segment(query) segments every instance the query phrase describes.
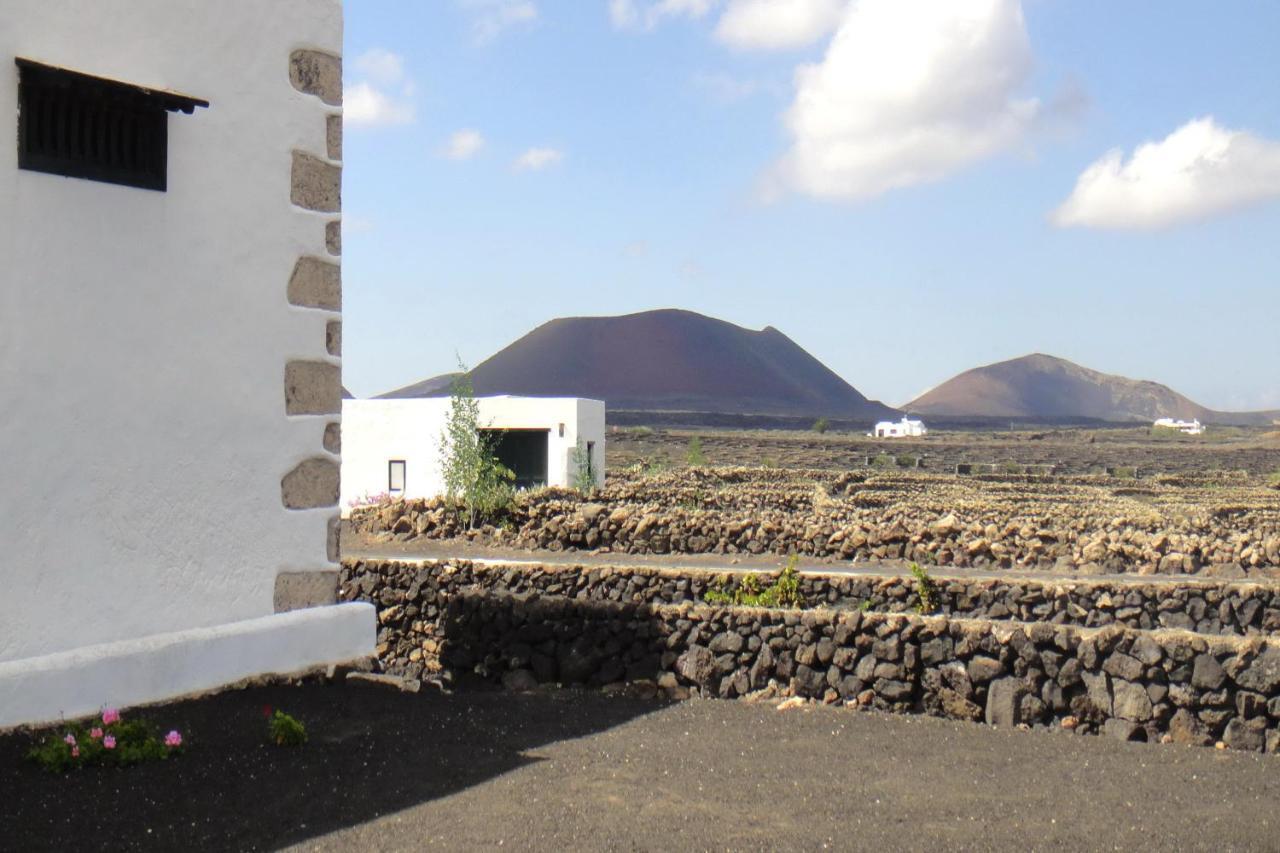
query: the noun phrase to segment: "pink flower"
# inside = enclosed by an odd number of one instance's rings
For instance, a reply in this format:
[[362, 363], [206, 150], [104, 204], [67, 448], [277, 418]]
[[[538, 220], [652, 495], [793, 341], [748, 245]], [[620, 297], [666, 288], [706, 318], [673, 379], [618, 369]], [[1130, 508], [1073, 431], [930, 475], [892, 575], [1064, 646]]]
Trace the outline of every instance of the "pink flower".
[[90, 734], [91, 739], [99, 739], [103, 737], [103, 731], [100, 727], [95, 727], [91, 729]]
[[76, 739], [74, 735], [69, 732], [64, 738], [64, 742], [73, 747], [77, 746], [76, 745]]
[[173, 748], [181, 746], [182, 742], [182, 735], [176, 730], [171, 730], [165, 737], [164, 742], [167, 747]]
[[104, 748], [110, 750], [115, 748], [116, 744], [116, 738], [112, 735], [106, 735], [103, 739], [103, 744]]
[[78, 758], [80, 754], [79, 746], [73, 746], [71, 750], [71, 756], [74, 758]]
[[110, 725], [113, 723], [119, 722], [121, 716], [116, 708], [105, 708], [102, 713], [102, 721], [104, 725]]

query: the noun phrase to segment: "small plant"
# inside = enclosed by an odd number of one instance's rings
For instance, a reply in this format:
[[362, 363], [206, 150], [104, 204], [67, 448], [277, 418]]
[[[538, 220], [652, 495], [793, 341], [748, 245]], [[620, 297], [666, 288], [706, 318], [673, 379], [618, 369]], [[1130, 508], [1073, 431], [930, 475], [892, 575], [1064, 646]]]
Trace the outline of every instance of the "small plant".
[[865, 599], [860, 602], [858, 609], [864, 613], [871, 611], [872, 607], [872, 603], [869, 599]]
[[572, 461], [574, 465], [574, 489], [584, 496], [588, 496], [594, 493], [597, 487], [596, 474], [590, 449], [583, 439], [579, 438], [571, 453]]
[[773, 456], [763, 456], [760, 461], [761, 468], [777, 468], [780, 466], [777, 458]]
[[812, 430], [817, 433], [822, 434], [827, 432], [830, 426], [827, 418], [823, 417], [819, 417], [812, 426]]
[[704, 599], [708, 604], [776, 608], [799, 608], [805, 605], [799, 592], [798, 557], [793, 556], [770, 585], [765, 586], [759, 575], [753, 572], [743, 575], [732, 592], [727, 590], [723, 581], [715, 585], [705, 593]]
[[907, 468], [916, 467], [917, 461], [917, 457], [903, 454], [896, 457], [895, 462], [899, 467]]
[[299, 720], [277, 709], [272, 712], [270, 708], [266, 707], [263, 712], [267, 717], [268, 736], [270, 741], [277, 746], [295, 747], [303, 745], [308, 741], [305, 727]]
[[396, 499], [391, 496], [389, 492], [383, 492], [374, 494], [366, 492], [364, 495], [353, 498], [348, 502], [348, 506], [352, 509], [369, 506], [379, 506], [390, 503]]
[[870, 459], [870, 466], [878, 468], [891, 468], [897, 465], [895, 457], [886, 453], [882, 453]]
[[1280, 469], [1268, 475], [1267, 480], [1268, 485], [1274, 488], [1280, 489]]
[[913, 561], [908, 568], [915, 579], [915, 584], [918, 601], [916, 607], [917, 612], [923, 615], [935, 612], [939, 608], [939, 604], [936, 584], [925, 569]]
[[51, 772], [63, 772], [75, 768], [94, 765], [123, 767], [154, 760], [163, 760], [183, 750], [184, 738], [178, 730], [172, 730], [162, 737], [147, 722], [140, 720], [125, 721], [116, 709], [107, 708], [96, 718], [62, 727], [38, 741], [27, 753], [27, 759]]
[[1136, 479], [1137, 473], [1137, 469], [1130, 466], [1125, 466], [1121, 467], [1116, 467], [1109, 470], [1110, 475], [1115, 478], [1122, 479]]
[[689, 442], [686, 454], [686, 461], [689, 466], [701, 466], [706, 464], [707, 460], [703, 451], [701, 440], [699, 436], [693, 436]]
[[1013, 462], [1006, 462], [1002, 464], [1001, 469], [1002, 473], [1009, 475], [1019, 475], [1024, 473], [1025, 467], [1019, 463]]

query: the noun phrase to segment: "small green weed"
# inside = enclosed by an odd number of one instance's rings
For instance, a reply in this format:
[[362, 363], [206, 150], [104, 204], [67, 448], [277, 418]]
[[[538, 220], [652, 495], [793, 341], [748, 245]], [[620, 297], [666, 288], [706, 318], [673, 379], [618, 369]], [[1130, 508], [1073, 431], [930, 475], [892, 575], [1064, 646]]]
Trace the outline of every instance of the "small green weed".
[[702, 444], [700, 437], [695, 436], [690, 439], [686, 454], [686, 461], [689, 466], [699, 466], [704, 465], [708, 462], [703, 451]]
[[860, 602], [858, 609], [863, 613], [870, 612], [872, 608], [872, 603], [869, 599], [865, 599]]
[[308, 741], [305, 727], [299, 720], [279, 710], [275, 710], [268, 718], [268, 733], [270, 741], [278, 746], [296, 747], [304, 744]]
[[730, 593], [722, 580], [705, 593], [704, 599], [708, 604], [776, 608], [799, 608], [805, 606], [799, 592], [798, 557], [793, 556], [771, 584], [766, 586], [758, 574], [752, 572], [742, 576], [735, 588]]
[[891, 468], [897, 465], [896, 459], [892, 455], [883, 453], [870, 459], [870, 465], [879, 468]]
[[812, 426], [812, 430], [817, 433], [822, 434], [828, 431], [830, 425], [828, 419], [824, 417], [821, 417], [816, 420]]
[[938, 610], [939, 604], [936, 584], [925, 568], [914, 562], [909, 565], [910, 571], [916, 582], [916, 592], [918, 599], [916, 607], [918, 614], [929, 614]]

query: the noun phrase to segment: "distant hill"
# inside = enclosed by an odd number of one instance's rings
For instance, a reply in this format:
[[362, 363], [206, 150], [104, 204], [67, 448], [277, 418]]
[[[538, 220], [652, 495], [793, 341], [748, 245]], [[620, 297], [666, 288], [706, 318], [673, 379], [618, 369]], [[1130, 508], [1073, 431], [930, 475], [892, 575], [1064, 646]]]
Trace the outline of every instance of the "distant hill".
[[[611, 410], [791, 415], [872, 420], [897, 414], [877, 400], [872, 402], [773, 326], [757, 332], [689, 311], [666, 309], [620, 316], [562, 318], [545, 323], [472, 369], [471, 379], [477, 395], [574, 396], [603, 399]], [[385, 398], [447, 395], [454, 374], [446, 374], [381, 395]]]
[[1053, 356], [1034, 354], [966, 371], [931, 390], [905, 406], [907, 411], [929, 416], [1019, 418], [1044, 420], [1085, 418], [1111, 422], [1149, 422], [1162, 417], [1199, 420], [1206, 423], [1245, 425], [1269, 425], [1279, 412], [1228, 413], [1211, 410], [1159, 383], [1101, 373]]

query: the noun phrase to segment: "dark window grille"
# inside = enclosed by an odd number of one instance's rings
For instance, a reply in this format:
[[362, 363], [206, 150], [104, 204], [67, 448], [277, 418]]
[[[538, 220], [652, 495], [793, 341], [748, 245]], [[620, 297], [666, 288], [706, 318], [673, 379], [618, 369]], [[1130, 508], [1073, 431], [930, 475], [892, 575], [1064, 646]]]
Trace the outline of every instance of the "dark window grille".
[[196, 106], [208, 107], [208, 102], [173, 93], [158, 91], [19, 59], [19, 93], [18, 166], [23, 169], [161, 191], [167, 188], [167, 120], [169, 111], [192, 112]]

